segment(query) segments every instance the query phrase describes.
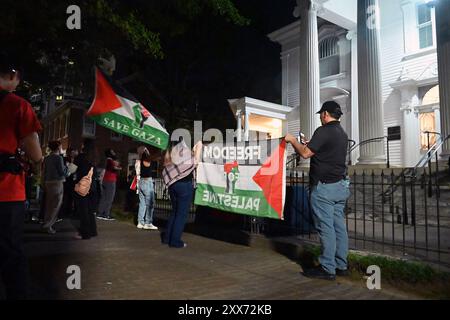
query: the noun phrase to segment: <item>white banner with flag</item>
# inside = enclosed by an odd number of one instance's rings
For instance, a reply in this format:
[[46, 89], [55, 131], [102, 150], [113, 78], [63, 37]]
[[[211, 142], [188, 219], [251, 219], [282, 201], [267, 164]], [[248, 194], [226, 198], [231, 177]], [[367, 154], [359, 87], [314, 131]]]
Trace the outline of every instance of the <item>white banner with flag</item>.
[[195, 201], [196, 205], [207, 206], [224, 211], [253, 216], [284, 220], [283, 212], [285, 203], [286, 185], [286, 143], [283, 139], [226, 145], [222, 144], [211, 144], [203, 146], [202, 159], [197, 170], [197, 186]]

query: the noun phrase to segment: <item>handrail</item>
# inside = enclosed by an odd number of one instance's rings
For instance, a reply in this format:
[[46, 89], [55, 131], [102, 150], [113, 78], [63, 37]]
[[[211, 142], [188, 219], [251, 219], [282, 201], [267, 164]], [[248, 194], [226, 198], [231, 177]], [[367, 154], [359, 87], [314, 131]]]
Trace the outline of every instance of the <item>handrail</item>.
[[[384, 199], [392, 193], [395, 192], [398, 187], [397, 182], [403, 177], [416, 178], [418, 169], [423, 168], [430, 163], [431, 160], [437, 153], [446, 141], [450, 139], [450, 135], [447, 135], [445, 138], [440, 135], [439, 139], [436, 142], [432, 147], [430, 147], [426, 154], [424, 154], [415, 167], [411, 168], [407, 168], [403, 169], [401, 173], [396, 178], [390, 187], [383, 193], [381, 195]], [[431, 178], [431, 172], [430, 174], [430, 180]], [[431, 171], [431, 166], [430, 169]], [[431, 188], [431, 183], [430, 186]]]
[[437, 139], [436, 143], [431, 147], [430, 148], [419, 161], [416, 166], [412, 169], [413, 171], [414, 177], [417, 173], [417, 169], [424, 168], [429, 162], [436, 154], [445, 142], [450, 139], [450, 135], [447, 135], [445, 138], [441, 136]]
[[384, 137], [380, 137], [368, 139], [361, 142], [355, 145], [350, 149], [349, 154], [350, 154], [359, 147], [360, 149], [360, 147], [370, 143], [384, 141], [384, 139], [386, 139], [387, 145], [387, 168], [390, 168], [390, 155], [389, 140], [389, 136], [382, 136]]
[[350, 166], [352, 165], [352, 161], [351, 157], [352, 149], [356, 144], [356, 141], [349, 139], [348, 142], [348, 150], [347, 154], [348, 160], [348, 165]]
[[359, 143], [351, 148], [350, 152], [352, 152], [357, 149], [357, 148], [370, 143], [374, 142], [378, 142], [387, 138], [387, 136], [382, 136], [384, 137], [379, 137], [366, 140], [363, 141]]

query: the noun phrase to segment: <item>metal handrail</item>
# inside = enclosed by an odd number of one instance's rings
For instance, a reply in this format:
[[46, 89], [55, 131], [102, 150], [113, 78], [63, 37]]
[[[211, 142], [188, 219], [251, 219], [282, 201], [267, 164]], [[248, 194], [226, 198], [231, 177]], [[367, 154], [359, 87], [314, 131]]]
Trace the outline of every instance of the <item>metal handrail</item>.
[[[384, 199], [392, 193], [396, 191], [398, 187], [399, 180], [403, 177], [416, 178], [418, 170], [428, 165], [430, 166], [430, 162], [433, 157], [437, 155], [437, 153], [446, 141], [450, 139], [450, 135], [447, 135], [445, 138], [440, 135], [439, 139], [436, 142], [432, 147], [430, 147], [426, 154], [424, 154], [415, 167], [411, 168], [407, 168], [403, 169], [401, 173], [397, 176], [392, 185], [392, 187], [390, 187], [383, 193], [381, 195]], [[431, 187], [431, 182], [428, 186]], [[431, 172], [430, 174], [430, 180], [431, 178]], [[430, 168], [431, 171], [431, 166]]]
[[348, 142], [348, 165], [350, 166], [352, 165], [352, 161], [351, 157], [352, 149], [356, 144], [356, 141], [349, 139]]
[[358, 148], [367, 144], [377, 142], [384, 141], [384, 139], [386, 139], [387, 145], [387, 168], [390, 168], [390, 155], [389, 140], [389, 136], [384, 136], [382, 137], [373, 138], [360, 142], [360, 143], [355, 145], [350, 149], [349, 154], [350, 154], [355, 150]]
[[427, 165], [429, 165], [429, 161], [435, 156], [438, 151], [447, 140], [450, 139], [450, 135], [446, 136], [445, 138], [440, 135], [439, 133], [431, 132], [423, 132], [426, 133], [430, 133], [437, 134], [440, 136], [439, 137], [434, 145], [428, 148], [428, 150], [413, 169], [414, 170], [414, 174], [416, 174], [419, 168], [423, 168]]

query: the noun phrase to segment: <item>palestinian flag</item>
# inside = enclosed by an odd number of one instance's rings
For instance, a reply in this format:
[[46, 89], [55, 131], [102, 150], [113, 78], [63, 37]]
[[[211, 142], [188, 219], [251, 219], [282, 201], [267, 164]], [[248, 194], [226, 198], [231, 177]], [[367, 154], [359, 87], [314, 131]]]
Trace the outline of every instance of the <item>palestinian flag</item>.
[[210, 144], [203, 147], [202, 160], [197, 170], [197, 188], [194, 202], [198, 205], [211, 207], [223, 211], [259, 217], [263, 217], [284, 220], [283, 214], [286, 191], [286, 141], [278, 140], [263, 141], [252, 143], [239, 143], [230, 145], [216, 144]]
[[169, 134], [146, 108], [136, 99], [129, 94], [123, 89], [117, 86], [111, 81], [97, 68], [96, 71], [96, 94], [95, 99], [87, 113], [88, 116], [100, 125], [105, 127], [120, 134], [125, 135], [144, 143], [164, 150], [167, 148], [169, 140]]

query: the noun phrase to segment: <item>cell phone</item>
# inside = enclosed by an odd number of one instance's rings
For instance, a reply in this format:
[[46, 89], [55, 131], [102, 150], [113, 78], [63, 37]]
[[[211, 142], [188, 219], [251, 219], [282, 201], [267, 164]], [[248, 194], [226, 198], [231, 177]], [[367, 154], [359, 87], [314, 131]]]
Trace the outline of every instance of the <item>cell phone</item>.
[[298, 142], [304, 145], [305, 143], [303, 142], [305, 138], [305, 135], [300, 131], [299, 130], [298, 141]]

